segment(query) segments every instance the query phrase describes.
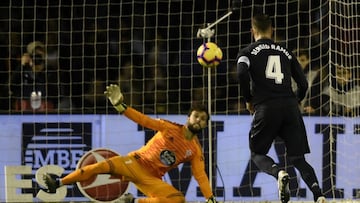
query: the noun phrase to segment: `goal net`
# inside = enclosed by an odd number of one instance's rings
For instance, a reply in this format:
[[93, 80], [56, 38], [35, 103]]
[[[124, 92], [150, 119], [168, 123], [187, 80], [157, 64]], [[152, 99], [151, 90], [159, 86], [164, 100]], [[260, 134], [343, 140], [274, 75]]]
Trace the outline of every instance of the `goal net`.
[[[84, 152], [97, 147], [111, 148], [123, 155], [141, 146], [154, 134], [119, 116], [103, 95], [106, 85], [114, 83], [119, 84], [127, 104], [146, 114], [185, 123], [187, 112], [194, 103], [204, 103], [210, 106], [212, 125], [200, 136], [206, 157], [212, 155], [211, 165], [207, 159], [206, 163], [215, 194], [221, 201], [244, 202], [277, 201], [276, 181], [259, 171], [249, 159], [247, 139], [251, 118], [245, 107], [237, 76], [236, 59], [238, 51], [253, 42], [250, 30], [251, 17], [255, 14], [262, 12], [272, 16], [274, 27], [274, 40], [284, 45], [295, 53], [302, 65], [310, 86], [305, 99], [300, 105], [307, 128], [311, 150], [308, 160], [314, 167], [326, 197], [338, 202], [344, 199], [356, 200], [360, 198], [360, 166], [357, 161], [360, 156], [359, 146], [360, 83], [360, 2], [356, 0], [243, 0], [157, 0], [137, 1], [129, 0], [37, 1], [18, 0], [0, 2], [0, 117], [4, 130], [0, 134], [0, 152], [13, 155], [0, 158], [0, 202], [8, 198], [11, 179], [6, 174], [5, 166], [20, 165], [30, 167], [30, 171], [19, 179], [32, 179], [31, 187], [15, 190], [16, 194], [26, 194], [37, 201], [36, 196], [41, 187], [34, 179], [35, 172], [44, 165], [51, 164], [60, 165], [66, 174], [76, 168], [76, 163]], [[209, 39], [197, 37], [197, 31], [225, 16], [222, 20], [212, 27], [214, 34], [210, 39], [221, 48], [223, 55], [220, 65], [209, 70], [198, 63], [196, 57], [197, 48]], [[285, 151], [279, 142], [275, 142], [270, 154], [290, 171], [292, 201], [312, 201], [312, 194], [298, 174], [286, 160]], [[163, 177], [184, 193], [189, 201], [204, 201], [187, 163]], [[67, 201], [77, 201], [81, 194], [74, 185], [67, 190]], [[140, 192], [131, 187], [131, 192], [141, 196]], [[209, 142], [207, 134], [212, 134], [213, 141]]]

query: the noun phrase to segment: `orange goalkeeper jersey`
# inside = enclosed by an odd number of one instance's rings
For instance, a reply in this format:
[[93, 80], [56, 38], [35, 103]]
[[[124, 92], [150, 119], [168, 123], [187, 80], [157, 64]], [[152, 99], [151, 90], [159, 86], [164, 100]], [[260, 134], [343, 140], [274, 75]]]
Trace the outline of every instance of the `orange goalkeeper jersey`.
[[135, 151], [129, 153], [130, 156], [135, 156], [140, 164], [156, 177], [160, 178], [167, 172], [172, 169], [177, 167], [180, 163], [191, 162], [191, 166], [193, 175], [197, 181], [204, 197], [208, 198], [212, 196], [209, 181], [205, 171], [204, 157], [203, 156], [202, 149], [197, 136], [194, 136], [193, 139], [189, 140], [185, 138], [185, 126], [165, 120], [151, 118], [141, 113], [130, 107], [128, 107], [124, 113], [125, 116], [144, 127], [157, 131], [157, 132], [146, 144], [146, 145]]

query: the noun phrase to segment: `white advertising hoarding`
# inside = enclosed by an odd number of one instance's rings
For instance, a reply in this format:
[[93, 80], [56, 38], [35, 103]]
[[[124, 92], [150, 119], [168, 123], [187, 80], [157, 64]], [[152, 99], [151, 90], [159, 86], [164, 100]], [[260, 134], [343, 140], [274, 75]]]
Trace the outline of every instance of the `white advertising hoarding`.
[[[0, 132], [0, 192], [0, 201], [7, 201], [13, 193], [22, 198], [37, 202], [43, 202], [36, 195], [41, 190], [34, 177], [35, 172], [43, 166], [55, 164], [64, 169], [63, 174], [71, 172], [83, 153], [94, 148], [109, 148], [121, 154], [125, 154], [142, 146], [151, 137], [152, 132], [143, 129], [122, 115], [14, 115], [12, 116], [0, 116], [0, 121], [2, 128]], [[256, 170], [249, 160], [250, 154], [248, 147], [248, 134], [251, 120], [250, 116], [229, 115], [225, 116], [212, 116], [213, 155], [214, 159], [213, 168], [213, 180], [215, 192], [218, 200], [236, 201], [245, 200], [254, 201], [277, 200], [277, 187], [275, 179]], [[359, 131], [358, 131], [360, 119], [341, 119], [322, 117], [306, 117], [305, 122], [308, 134], [309, 142], [312, 152], [306, 156], [308, 160], [314, 167], [319, 179], [320, 184], [331, 198], [335, 194], [335, 198], [354, 199], [360, 188], [360, 166], [357, 161], [360, 156], [360, 151], [357, 146], [360, 142]], [[197, 184], [185, 164], [180, 166], [177, 171], [165, 175], [164, 180], [171, 183], [184, 192], [188, 201], [204, 201]], [[9, 189], [9, 181], [6, 185], [5, 166], [9, 167], [22, 166], [28, 167], [30, 171], [28, 175], [17, 175], [15, 179], [32, 181], [23, 183], [28, 186], [22, 189], [21, 187]], [[292, 199], [312, 200], [312, 195], [304, 183], [300, 180], [298, 172], [289, 166], [288, 170], [293, 179], [292, 189], [294, 193]], [[277, 161], [286, 165], [282, 155], [283, 149], [281, 145], [274, 145], [269, 154]], [[85, 200], [73, 185], [68, 191], [64, 200]], [[154, 117], [159, 117], [179, 123], [185, 123], [186, 115], [149, 116]], [[129, 192], [138, 195], [142, 195], [131, 185]], [[206, 138], [209, 131], [205, 131], [200, 138]], [[204, 149], [208, 150], [207, 141], [203, 141]], [[329, 191], [335, 188], [335, 193]], [[329, 123], [333, 124], [331, 129]]]

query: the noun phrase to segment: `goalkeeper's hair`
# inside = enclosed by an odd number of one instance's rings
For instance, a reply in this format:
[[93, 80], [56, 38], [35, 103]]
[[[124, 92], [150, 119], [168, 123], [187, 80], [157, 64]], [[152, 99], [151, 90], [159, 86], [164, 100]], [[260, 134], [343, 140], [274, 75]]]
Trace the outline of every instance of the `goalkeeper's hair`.
[[188, 112], [188, 116], [190, 116], [193, 111], [204, 112], [207, 114], [207, 121], [209, 121], [210, 117], [210, 115], [206, 106], [207, 105], [201, 104], [195, 103], [195, 105], [194, 103]]

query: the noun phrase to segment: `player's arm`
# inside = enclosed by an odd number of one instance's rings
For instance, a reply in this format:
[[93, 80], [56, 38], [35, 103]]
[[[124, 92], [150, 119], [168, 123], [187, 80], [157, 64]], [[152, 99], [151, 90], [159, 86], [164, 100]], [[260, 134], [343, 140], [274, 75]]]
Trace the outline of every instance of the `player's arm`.
[[240, 82], [240, 86], [242, 91], [242, 94], [244, 98], [246, 103], [246, 107], [249, 112], [252, 113], [255, 111], [251, 102], [252, 97], [250, 85], [250, 74], [249, 70], [250, 62], [248, 57], [246, 56], [241, 56], [241, 54], [238, 58], [237, 63], [237, 68], [238, 78]]
[[247, 56], [240, 53], [238, 56], [237, 61], [237, 73], [240, 84], [241, 90], [242, 88], [242, 93], [246, 102], [250, 102], [252, 97], [250, 89], [250, 71], [249, 73], [250, 62], [249, 58]]
[[308, 86], [308, 82], [305, 75], [304, 74], [302, 69], [301, 66], [297, 60], [295, 56], [292, 57], [291, 66], [292, 76], [295, 81], [297, 84], [298, 89], [296, 93], [296, 95], [298, 99], [299, 102], [305, 98], [306, 92], [309, 87]]
[[142, 126], [156, 131], [161, 131], [165, 129], [166, 127], [163, 120], [158, 119], [154, 119], [138, 111], [133, 108], [129, 107], [127, 107], [126, 111], [123, 112], [123, 115], [127, 116], [126, 117]]
[[106, 91], [104, 93], [107, 97], [115, 109], [120, 113], [124, 115], [133, 121], [144, 127], [148, 128], [153, 130], [160, 131], [164, 129], [164, 126], [162, 121], [158, 119], [154, 119], [132, 108], [127, 106], [124, 102], [124, 98], [119, 86], [115, 84], [110, 84], [110, 85], [106, 87]]
[[191, 160], [191, 167], [193, 175], [197, 182], [203, 195], [206, 199], [207, 203], [216, 203], [216, 200], [212, 192], [209, 181], [208, 177], [205, 171], [205, 165], [203, 156], [202, 154], [197, 156]]

